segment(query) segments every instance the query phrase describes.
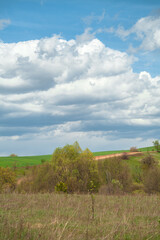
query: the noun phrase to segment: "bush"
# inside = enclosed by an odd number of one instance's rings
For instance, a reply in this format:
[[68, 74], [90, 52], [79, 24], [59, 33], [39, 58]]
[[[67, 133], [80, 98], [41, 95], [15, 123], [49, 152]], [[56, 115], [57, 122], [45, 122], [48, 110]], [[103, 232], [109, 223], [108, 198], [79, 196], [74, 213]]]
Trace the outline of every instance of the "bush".
[[143, 179], [144, 189], [146, 193], [151, 193], [160, 192], [160, 169], [158, 165], [158, 163], [151, 154], [147, 154], [141, 161], [141, 166], [143, 170]]
[[121, 158], [123, 160], [128, 160], [128, 158], [129, 158], [127, 153], [125, 152], [123, 152]]
[[105, 173], [107, 188], [108, 186], [111, 190], [112, 189], [114, 184], [114, 187], [116, 182], [116, 186], [121, 186], [120, 188], [121, 192], [122, 190], [125, 192], [130, 192], [130, 191], [132, 187], [132, 178], [130, 170], [127, 164], [124, 162], [119, 158], [116, 158], [112, 159], [106, 159], [104, 162], [104, 168], [103, 166]]
[[136, 148], [138, 147], [131, 147], [130, 150], [130, 152], [138, 152], [140, 151]]
[[41, 164], [45, 163], [47, 161], [45, 159], [41, 159]]
[[13, 153], [9, 155], [11, 156], [9, 157], [17, 157], [17, 155]]
[[140, 183], [134, 182], [132, 186], [132, 191], [133, 193], [140, 192], [144, 192], [144, 186], [142, 182]]
[[16, 176], [14, 172], [9, 168], [6, 168], [0, 167], [0, 192], [11, 191], [9, 190], [14, 190], [16, 183]]
[[157, 166], [157, 162], [152, 155], [148, 153], [141, 161], [141, 165], [143, 170], [147, 170], [155, 166], [156, 164]]
[[57, 183], [57, 185], [55, 187], [55, 191], [58, 192], [65, 192], [63, 193], [67, 192], [67, 187], [65, 183], [61, 182]]
[[55, 173], [50, 163], [46, 162], [41, 165], [37, 166], [33, 166], [18, 186], [18, 192], [35, 192], [33, 193], [42, 192], [53, 192], [56, 184], [57, 182]]
[[144, 177], [144, 188], [145, 192], [150, 194], [153, 193], [160, 192], [160, 169], [157, 165], [157, 167], [154, 167], [150, 169], [149, 170], [145, 176]]

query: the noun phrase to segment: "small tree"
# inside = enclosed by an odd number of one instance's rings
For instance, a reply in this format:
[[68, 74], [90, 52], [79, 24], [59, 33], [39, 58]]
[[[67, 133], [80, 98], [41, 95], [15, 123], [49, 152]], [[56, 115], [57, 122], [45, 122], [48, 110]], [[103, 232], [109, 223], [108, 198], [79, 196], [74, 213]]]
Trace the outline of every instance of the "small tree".
[[160, 150], [160, 144], [158, 140], [154, 140], [156, 141], [153, 141], [153, 144], [157, 152]]
[[62, 148], [57, 148], [54, 152], [52, 156], [51, 164], [52, 164], [54, 170], [54, 174], [58, 177], [56, 177], [58, 182], [64, 182], [67, 187], [67, 191], [68, 193], [77, 192], [87, 192], [90, 188], [90, 184], [91, 180], [93, 182], [95, 187], [93, 191], [98, 191], [99, 185], [100, 185], [98, 172], [97, 163], [98, 162], [94, 161], [94, 157], [92, 153], [91, 153], [89, 149], [82, 151], [78, 143], [76, 142], [72, 145], [67, 145]]

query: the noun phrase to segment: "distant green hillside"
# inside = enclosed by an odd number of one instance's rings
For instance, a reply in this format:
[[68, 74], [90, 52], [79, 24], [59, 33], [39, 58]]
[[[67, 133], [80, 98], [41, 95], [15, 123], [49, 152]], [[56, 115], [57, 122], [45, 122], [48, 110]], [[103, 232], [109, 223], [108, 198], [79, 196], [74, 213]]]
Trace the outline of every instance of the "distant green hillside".
[[[38, 156], [32, 156], [14, 157], [9, 156], [7, 157], [0, 157], [0, 166], [5, 167], [11, 167], [15, 166], [20, 167], [30, 166], [37, 165], [41, 164], [43, 161], [49, 161], [51, 159], [51, 155], [42, 155]], [[94, 156], [100, 156], [112, 154], [116, 153], [129, 152], [129, 150], [115, 150], [113, 151], [109, 151], [93, 152]], [[152, 151], [154, 150], [155, 152], [155, 149], [152, 145], [151, 147], [139, 148], [139, 150], [143, 152]]]
[[[114, 150], [112, 151], [105, 151], [97, 152], [93, 152], [94, 156], [100, 156], [112, 154], [121, 153], [125, 152], [129, 152], [131, 150]], [[139, 151], [144, 152], [151, 151], [155, 151], [155, 147], [153, 146], [149, 146], [151, 147], [139, 148], [138, 149]]]
[[139, 150], [143, 152], [152, 151], [156, 151], [156, 150], [154, 146], [149, 146], [151, 147], [139, 148]]
[[29, 166], [38, 165], [42, 163], [44, 161], [49, 161], [51, 159], [51, 155], [42, 155], [38, 156], [32, 156], [16, 157], [0, 157], [0, 166], [5, 167], [14, 167], [12, 166], [20, 167]]

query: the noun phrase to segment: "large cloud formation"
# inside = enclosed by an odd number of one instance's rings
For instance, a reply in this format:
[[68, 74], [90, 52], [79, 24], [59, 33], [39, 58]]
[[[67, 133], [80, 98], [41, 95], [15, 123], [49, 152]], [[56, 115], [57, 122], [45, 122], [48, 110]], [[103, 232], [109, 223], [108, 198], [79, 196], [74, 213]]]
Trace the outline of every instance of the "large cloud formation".
[[127, 139], [152, 139], [155, 133], [159, 134], [158, 128], [160, 124], [159, 118], [160, 114], [160, 76], [152, 78], [149, 73], [143, 71], [139, 73], [133, 73], [132, 64], [136, 59], [128, 54], [108, 48], [99, 40], [95, 38], [81, 41], [79, 39], [67, 41], [58, 36], [30, 41], [8, 44], [4, 43], [0, 43], [0, 130], [1, 136], [0, 140], [5, 141], [23, 139], [39, 141], [40, 138], [47, 139], [46, 142], [53, 138], [65, 143], [70, 142], [70, 140], [79, 140], [88, 145], [93, 150], [91, 145], [102, 146], [103, 141], [106, 145], [108, 140]]

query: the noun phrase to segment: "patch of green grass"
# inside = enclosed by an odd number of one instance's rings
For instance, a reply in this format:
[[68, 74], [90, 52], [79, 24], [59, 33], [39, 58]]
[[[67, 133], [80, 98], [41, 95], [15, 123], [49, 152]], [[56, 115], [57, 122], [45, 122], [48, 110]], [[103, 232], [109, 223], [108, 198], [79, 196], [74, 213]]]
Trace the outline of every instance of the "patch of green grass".
[[138, 150], [140, 150], [142, 152], [155, 151], [156, 151], [156, 150], [154, 146], [150, 146], [150, 147], [139, 148]]
[[132, 170], [140, 166], [140, 160], [144, 157], [142, 156], [130, 156], [128, 160], [126, 160], [126, 161], [131, 169]]
[[41, 155], [39, 156], [32, 156], [16, 157], [18, 156], [14, 157], [0, 157], [0, 166], [3, 167], [21, 167], [37, 165], [41, 164], [43, 160], [48, 161], [51, 159], [51, 155]]
[[93, 155], [96, 156], [100, 156], [114, 154], [118, 153], [129, 152], [129, 150], [115, 150], [113, 151], [105, 151], [97, 152], [93, 152]]
[[129, 167], [131, 171], [132, 177], [133, 175], [133, 180], [136, 182], [141, 182], [141, 173], [142, 169], [141, 168], [141, 164], [140, 162], [143, 157], [142, 155], [138, 156], [130, 156], [128, 160], [123, 160], [126, 161], [129, 166]]

